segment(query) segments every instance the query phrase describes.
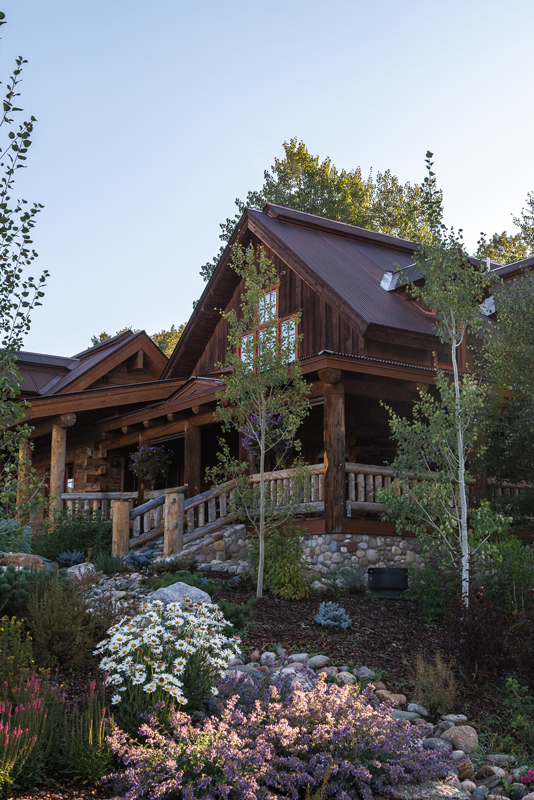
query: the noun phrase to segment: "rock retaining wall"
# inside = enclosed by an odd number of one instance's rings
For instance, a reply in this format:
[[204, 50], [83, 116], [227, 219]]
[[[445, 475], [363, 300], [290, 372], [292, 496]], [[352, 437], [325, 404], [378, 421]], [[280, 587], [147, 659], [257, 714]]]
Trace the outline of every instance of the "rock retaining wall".
[[[423, 562], [415, 539], [396, 536], [378, 536], [350, 534], [304, 535], [304, 553], [305, 561], [311, 572], [319, 574], [340, 566], [359, 568], [365, 572], [369, 566], [385, 567], [390, 566], [404, 567], [410, 564], [417, 566]], [[205, 568], [214, 571], [227, 571], [234, 574], [241, 574], [247, 567], [247, 545], [244, 525], [230, 525], [185, 548], [184, 557], [194, 558]]]

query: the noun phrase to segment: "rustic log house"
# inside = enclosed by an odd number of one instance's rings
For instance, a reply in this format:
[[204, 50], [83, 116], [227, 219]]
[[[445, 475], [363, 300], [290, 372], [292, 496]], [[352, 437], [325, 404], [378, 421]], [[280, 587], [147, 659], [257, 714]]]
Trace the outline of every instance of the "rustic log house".
[[[222, 383], [217, 364], [224, 361], [227, 347], [227, 328], [219, 310], [237, 308], [243, 284], [230, 265], [232, 244], [263, 246], [280, 272], [279, 285], [271, 292], [285, 336], [297, 335], [293, 316], [300, 311], [298, 357], [311, 389], [312, 410], [302, 429], [303, 454], [311, 467], [310, 501], [316, 503], [305, 524], [310, 536], [364, 537], [395, 536], [394, 524], [381, 521], [377, 492], [392, 479], [388, 466], [395, 454], [383, 401], [407, 416], [420, 388], [429, 389], [434, 383], [434, 353], [445, 368], [449, 361], [433, 331], [432, 314], [408, 294], [401, 271], [412, 278], [415, 243], [267, 203], [263, 211], [246, 209], [169, 361], [143, 332], [122, 334], [69, 360], [24, 353], [19, 361], [26, 381], [25, 394], [32, 404], [26, 417], [34, 426], [34, 464], [40, 472], [48, 471], [55, 508], [85, 494], [85, 507], [99, 499], [118, 499], [118, 493], [132, 497], [137, 485], [128, 468], [128, 455], [142, 443], [164, 443], [174, 453], [166, 487], [187, 486], [188, 534], [212, 532], [226, 519], [226, 503], [205, 484], [205, 469], [215, 463], [220, 426], [214, 421], [216, 394]], [[519, 262], [506, 268], [492, 263], [491, 268], [510, 278], [528, 263]], [[208, 523], [204, 514], [204, 500], [211, 503]], [[236, 453], [241, 446], [237, 436], [230, 443]], [[289, 478], [275, 475], [272, 482]], [[221, 508], [215, 509], [216, 496]]]

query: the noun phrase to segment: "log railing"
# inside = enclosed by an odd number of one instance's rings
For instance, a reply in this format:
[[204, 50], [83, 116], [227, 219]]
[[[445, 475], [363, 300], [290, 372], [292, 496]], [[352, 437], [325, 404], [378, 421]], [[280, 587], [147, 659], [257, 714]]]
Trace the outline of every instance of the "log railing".
[[[71, 515], [76, 509], [92, 515], [98, 510], [106, 517], [111, 507], [113, 522], [113, 553], [124, 556], [132, 549], [162, 538], [165, 556], [181, 553], [183, 547], [203, 537], [213, 534], [225, 525], [235, 522], [236, 514], [231, 511], [235, 482], [228, 482], [186, 500], [187, 486], [146, 493], [147, 502], [136, 508], [132, 508], [137, 493], [68, 493], [61, 495]], [[282, 508], [290, 501], [298, 512], [306, 515], [324, 512], [324, 464], [307, 465], [304, 472], [290, 469], [266, 472], [267, 489], [272, 505]], [[378, 514], [385, 511], [385, 505], [380, 502], [380, 492], [396, 484], [396, 491], [402, 491], [391, 467], [345, 463], [346, 482], [345, 507], [347, 517], [364, 514]], [[493, 497], [516, 495], [523, 489], [527, 488], [525, 484], [500, 484], [487, 480]], [[261, 477], [257, 474], [251, 476], [252, 483], [258, 483]]]

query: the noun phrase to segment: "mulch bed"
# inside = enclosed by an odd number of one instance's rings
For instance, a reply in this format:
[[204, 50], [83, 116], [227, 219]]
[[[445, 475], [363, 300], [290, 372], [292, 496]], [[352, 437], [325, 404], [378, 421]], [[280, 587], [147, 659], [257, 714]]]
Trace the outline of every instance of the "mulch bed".
[[229, 601], [240, 605], [253, 601], [254, 619], [248, 626], [242, 642], [249, 653], [256, 649], [263, 651], [271, 650], [277, 645], [282, 645], [289, 653], [306, 652], [310, 654], [319, 653], [329, 656], [335, 664], [347, 663], [377, 669], [389, 689], [400, 691], [410, 699], [413, 672], [418, 654], [432, 663], [436, 652], [440, 651], [446, 663], [452, 663], [457, 681], [457, 696], [453, 712], [465, 713], [474, 721], [482, 720], [486, 715], [494, 716], [498, 710], [496, 693], [504, 688], [504, 674], [491, 682], [475, 681], [461, 667], [462, 661], [459, 642], [459, 626], [454, 619], [436, 624], [427, 623], [418, 603], [404, 595], [395, 600], [376, 598], [372, 595], [328, 597], [341, 605], [352, 619], [352, 626], [346, 631], [333, 632], [326, 630], [313, 621], [323, 598], [316, 597], [300, 601], [282, 601], [268, 595], [256, 601], [254, 587], [250, 585], [240, 592], [225, 591], [223, 597]]

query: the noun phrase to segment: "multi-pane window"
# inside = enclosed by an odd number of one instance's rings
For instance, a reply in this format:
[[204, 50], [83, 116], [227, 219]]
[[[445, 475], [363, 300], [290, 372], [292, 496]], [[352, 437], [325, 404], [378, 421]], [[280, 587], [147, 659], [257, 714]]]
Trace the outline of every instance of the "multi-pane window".
[[[251, 364], [253, 358], [258, 352], [258, 346], [261, 350], [264, 346], [271, 346], [275, 344], [289, 354], [291, 361], [297, 359], [297, 319], [294, 315], [280, 320], [278, 316], [278, 288], [273, 288], [266, 291], [259, 302], [258, 324], [255, 330], [241, 336], [241, 358], [246, 364]], [[277, 322], [275, 330], [270, 323]]]

